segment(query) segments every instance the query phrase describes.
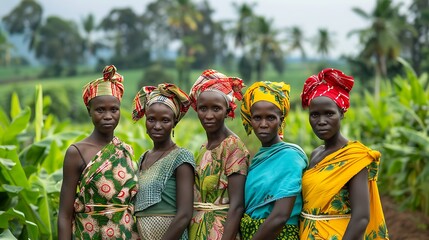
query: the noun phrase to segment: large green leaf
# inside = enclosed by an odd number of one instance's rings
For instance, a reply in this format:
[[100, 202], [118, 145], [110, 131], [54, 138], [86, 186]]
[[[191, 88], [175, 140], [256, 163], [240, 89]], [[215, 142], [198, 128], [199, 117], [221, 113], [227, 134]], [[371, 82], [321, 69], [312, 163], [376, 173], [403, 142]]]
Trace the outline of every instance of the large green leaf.
[[39, 239], [39, 230], [38, 226], [34, 223], [30, 221], [25, 221], [25, 228], [24, 226], [23, 232], [25, 232], [28, 237], [28, 239]]
[[5, 129], [9, 126], [10, 122], [10, 121], [3, 109], [0, 108], [0, 136], [3, 136], [5, 133]]
[[32, 175], [29, 180], [33, 187], [34, 188], [38, 189], [37, 210], [38, 214], [37, 215], [43, 224], [39, 226], [41, 233], [44, 234], [48, 235], [51, 231], [52, 226], [51, 225], [50, 206], [49, 208], [48, 197], [46, 191], [46, 187], [44, 183], [38, 176]]
[[0, 158], [7, 159], [8, 159], [14, 162], [16, 164], [10, 170], [2, 165], [0, 165], [0, 169], [3, 176], [3, 177], [8, 181], [1, 184], [7, 184], [11, 185], [20, 186], [24, 188], [29, 188], [29, 183], [28, 185], [27, 177], [23, 169], [20, 161], [19, 161], [15, 146], [0, 146]]
[[61, 168], [63, 164], [63, 158], [64, 152], [60, 149], [55, 141], [52, 141], [48, 155], [47, 155], [42, 164], [42, 166], [48, 173], [52, 173]]
[[13, 208], [11, 208], [6, 211], [0, 211], [0, 228], [4, 228], [2, 229], [8, 228], [8, 223], [10, 219], [16, 219], [20, 221], [20, 222], [24, 222], [25, 220], [25, 215], [21, 212]]
[[11, 240], [15, 239], [16, 240], [16, 237], [10, 232], [11, 231], [7, 229], [1, 233], [0, 234], [0, 239], [6, 239]]
[[16, 117], [21, 112], [21, 108], [20, 103], [18, 96], [16, 92], [13, 92], [12, 96], [11, 97], [11, 104], [10, 115], [12, 119]]
[[[63, 152], [60, 151], [65, 151], [64, 146], [63, 147], [65, 141], [73, 140], [82, 135], [82, 132], [76, 131], [69, 131], [67, 132], [63, 132], [52, 135], [45, 138], [40, 141], [28, 146], [20, 152], [19, 156], [20, 160], [24, 163], [26, 167], [31, 166], [38, 166], [43, 164], [49, 154], [55, 159], [48, 159], [48, 161], [59, 161], [62, 163], [63, 156]], [[51, 151], [51, 146], [54, 141], [57, 147], [52, 154]], [[55, 163], [56, 166], [59, 166], [58, 163]]]
[[31, 111], [29, 107], [27, 107], [17, 115], [12, 121], [9, 126], [5, 129], [5, 133], [2, 137], [1, 143], [6, 144], [12, 143], [16, 141], [16, 136], [27, 128], [29, 121], [30, 121]]
[[[6, 211], [0, 211], [0, 228], [6, 229], [9, 227], [9, 223], [11, 220], [15, 220], [19, 223], [24, 226], [23, 232], [29, 236], [25, 239], [39, 239], [39, 229], [35, 223], [30, 221], [26, 220], [26, 217], [24, 213], [14, 208], [11, 208]], [[16, 239], [13, 235], [9, 230], [5, 230], [1, 235], [0, 233], [0, 239]], [[7, 234], [2, 234], [6, 232], [10, 232]], [[24, 233], [21, 233], [21, 237], [22, 235]]]
[[15, 162], [9, 159], [0, 158], [0, 165], [2, 165], [6, 170], [10, 170], [16, 165]]
[[42, 87], [40, 84], [36, 86], [35, 103], [35, 110], [34, 123], [35, 133], [34, 142], [37, 142], [41, 140], [43, 124], [43, 92]]
[[10, 185], [6, 184], [2, 184], [1, 188], [7, 192], [11, 193], [16, 194], [23, 190], [23, 187], [19, 186]]

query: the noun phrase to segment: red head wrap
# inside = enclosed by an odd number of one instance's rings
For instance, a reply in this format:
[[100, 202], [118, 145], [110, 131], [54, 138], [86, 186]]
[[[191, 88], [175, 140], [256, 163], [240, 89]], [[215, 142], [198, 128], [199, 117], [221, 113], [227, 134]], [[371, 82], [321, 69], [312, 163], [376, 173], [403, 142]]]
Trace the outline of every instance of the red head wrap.
[[310, 104], [311, 100], [315, 98], [320, 96], [324, 96], [328, 97], [334, 101], [340, 109], [341, 108], [345, 113], [350, 106], [349, 93], [354, 85], [354, 80], [352, 76], [345, 75], [344, 73], [336, 69], [328, 68], [323, 70], [317, 75], [313, 75], [306, 80], [301, 95], [302, 104], [303, 108], [307, 108]]

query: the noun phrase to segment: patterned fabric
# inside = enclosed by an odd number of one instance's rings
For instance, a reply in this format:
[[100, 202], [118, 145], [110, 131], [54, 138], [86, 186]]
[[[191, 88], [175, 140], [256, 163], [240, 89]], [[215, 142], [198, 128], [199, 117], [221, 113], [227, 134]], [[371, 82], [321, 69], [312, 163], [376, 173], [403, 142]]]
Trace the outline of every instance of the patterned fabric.
[[97, 154], [94, 158], [83, 171], [81, 177], [79, 184], [79, 191], [76, 195], [74, 206], [75, 216], [73, 223], [73, 231], [74, 239], [138, 239], [137, 230], [133, 215], [132, 202], [137, 190], [137, 179], [131, 158], [133, 153], [131, 147], [114, 137], [111, 143], [107, 145], [101, 150]]
[[292, 212], [286, 224], [298, 225], [299, 216], [302, 208], [301, 183], [302, 175], [307, 166], [308, 162], [307, 158], [303, 150], [297, 145], [283, 142], [279, 142], [269, 147], [261, 147], [259, 151], [254, 156], [251, 163], [245, 185], [245, 213], [249, 215], [252, 219], [266, 219], [270, 214], [277, 200], [288, 197], [296, 197]]
[[239, 78], [233, 77], [229, 77], [215, 70], [209, 69], [204, 71], [196, 81], [192, 87], [189, 95], [191, 103], [191, 105], [196, 112], [197, 110], [197, 100], [200, 94], [205, 91], [212, 91], [220, 93], [225, 99], [229, 108], [232, 110], [228, 112], [228, 117], [234, 118], [234, 111], [236, 108], [235, 99], [240, 100], [242, 99], [242, 94], [241, 90], [244, 86], [243, 81]]
[[114, 96], [120, 100], [121, 100], [124, 92], [124, 87], [122, 83], [123, 81], [123, 76], [116, 72], [117, 70], [114, 65], [108, 65], [103, 70], [103, 78], [99, 78], [95, 80], [90, 82], [83, 87], [83, 95], [82, 93], [83, 101], [87, 107], [90, 101], [90, 100], [98, 96], [109, 95]]
[[[161, 201], [161, 195], [164, 190], [166, 184], [168, 179], [171, 178], [177, 168], [184, 163], [188, 163], [194, 167], [195, 167], [194, 158], [191, 152], [183, 148], [176, 148], [169, 153], [164, 157], [155, 162], [149, 169], [145, 170], [140, 170], [139, 179], [139, 190], [136, 196], [135, 205], [135, 212], [143, 211], [149, 207]], [[141, 158], [140, 165], [144, 155], [144, 153]]]
[[[245, 214], [240, 223], [240, 227], [241, 233], [243, 239], [252, 239], [252, 238], [259, 228], [265, 221], [265, 219], [252, 219], [249, 215]], [[297, 225], [293, 225], [285, 224], [281, 231], [276, 239], [277, 240], [298, 240], [299, 238], [299, 229]]]
[[158, 87], [150, 86], [146, 86], [142, 87], [136, 95], [134, 99], [134, 106], [132, 115], [134, 122], [140, 119], [144, 116], [145, 112], [149, 106], [155, 103], [162, 103], [166, 105], [171, 108], [175, 115], [176, 122], [180, 121], [189, 109], [190, 103], [188, 95], [175, 85], [168, 83], [158, 84]]
[[[380, 153], [370, 149], [359, 142], [349, 142], [346, 146], [327, 156], [319, 163], [314, 167], [306, 171], [303, 176], [303, 188], [302, 192], [304, 201], [303, 209], [303, 213], [318, 216], [345, 215], [351, 213], [349, 196], [349, 192], [346, 185], [349, 180], [363, 169], [367, 168], [369, 173], [368, 182], [370, 201], [370, 219], [365, 234], [365, 240], [380, 239], [388, 239], [388, 235], [378, 191], [376, 180], [378, 172], [380, 157]], [[304, 240], [311, 239], [342, 239], [350, 219], [348, 218], [339, 218], [327, 220], [316, 220], [302, 217], [300, 223], [300, 238]]]
[[302, 105], [304, 109], [309, 106], [312, 99], [321, 96], [325, 96], [331, 98], [345, 113], [350, 105], [349, 98], [349, 94], [354, 84], [354, 80], [352, 76], [345, 75], [344, 73], [338, 70], [332, 68], [328, 68], [323, 70], [317, 75], [312, 75], [305, 81], [302, 93], [301, 94]]
[[[137, 217], [137, 224], [139, 233], [142, 240], [157, 240], [162, 239], [173, 220], [175, 216], [147, 216], [145, 217]], [[181, 237], [180, 240], [187, 240], [188, 238], [187, 228], [184, 233]]]
[[[256, 82], [249, 87], [246, 91], [243, 97], [241, 108], [241, 112], [242, 122], [247, 134], [250, 135], [252, 131], [251, 120], [251, 108], [253, 104], [259, 101], [267, 101], [272, 103], [278, 107], [282, 112], [285, 120], [290, 108], [290, 95], [289, 97], [290, 90], [290, 86], [282, 82], [275, 82], [263, 81], [261, 82]], [[283, 130], [285, 126], [285, 121], [283, 121], [281, 126], [279, 129], [279, 135], [283, 137]]]
[[[210, 203], [217, 205], [225, 205], [229, 204], [228, 187], [228, 176], [235, 173], [243, 175], [247, 175], [247, 171], [249, 163], [249, 152], [241, 140], [236, 136], [230, 135], [217, 147], [211, 150], [206, 149], [205, 145], [202, 146], [196, 160], [197, 165], [196, 170], [194, 194], [194, 198], [195, 202]], [[189, 234], [190, 239], [207, 240], [217, 240], [222, 238], [228, 210], [227, 208], [216, 210], [202, 210], [194, 209], [194, 214], [191, 222]]]

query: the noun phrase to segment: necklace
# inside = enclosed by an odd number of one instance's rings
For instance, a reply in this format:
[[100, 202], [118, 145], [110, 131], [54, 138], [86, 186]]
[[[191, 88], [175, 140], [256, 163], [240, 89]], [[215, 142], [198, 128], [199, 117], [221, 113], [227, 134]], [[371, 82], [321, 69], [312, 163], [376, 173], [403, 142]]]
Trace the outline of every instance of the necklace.
[[149, 156], [147, 152], [145, 158], [141, 166], [141, 168], [146, 170], [151, 167], [154, 163], [160, 159], [162, 159], [167, 153], [171, 152], [172, 149], [176, 147], [176, 145], [174, 142], [170, 147], [163, 151], [160, 151], [160, 152], [159, 156], [154, 156], [153, 153], [153, 151], [151, 155], [150, 154]]

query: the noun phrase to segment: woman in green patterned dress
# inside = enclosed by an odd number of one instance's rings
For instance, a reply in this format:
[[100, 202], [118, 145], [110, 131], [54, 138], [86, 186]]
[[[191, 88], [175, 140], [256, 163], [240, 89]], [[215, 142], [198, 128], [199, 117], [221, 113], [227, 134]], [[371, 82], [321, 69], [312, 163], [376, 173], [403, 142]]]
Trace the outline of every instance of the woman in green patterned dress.
[[238, 136], [228, 129], [224, 122], [227, 117], [233, 118], [236, 106], [234, 102], [235, 99], [241, 100], [242, 96], [241, 90], [243, 86], [242, 79], [228, 77], [214, 70], [205, 70], [191, 89], [190, 97], [192, 106], [196, 111], [207, 136], [207, 143], [203, 144], [196, 159], [196, 170], [194, 194], [194, 213], [191, 223], [189, 235], [191, 239], [206, 240], [239, 239], [239, 225], [244, 209], [244, 185], [247, 173], [249, 154], [248, 150]]
[[173, 84], [165, 83], [157, 86], [146, 86], [141, 88], [134, 99], [133, 119], [137, 121], [145, 116], [147, 133], [153, 142], [153, 149], [147, 151], [140, 157], [139, 172], [139, 188], [135, 203], [135, 213], [140, 237], [145, 240], [175, 239], [188, 240], [187, 228], [192, 217], [194, 172], [195, 163], [192, 153], [186, 149], [177, 146], [173, 141], [171, 134], [174, 128], [186, 113], [189, 107], [189, 99], [186, 93]]
[[58, 229], [59, 239], [137, 239], [138, 235], [133, 215], [132, 202], [137, 190], [137, 179], [131, 157], [133, 153], [131, 147], [114, 136], [114, 130], [118, 124], [120, 117], [120, 102], [124, 90], [122, 82], [124, 78], [117, 73], [114, 65], [104, 67], [103, 77], [88, 83], [83, 90], [83, 99], [94, 126], [93, 132], [86, 138], [70, 146], [65, 155], [63, 169], [63, 181], [60, 196], [60, 206], [58, 220]]

